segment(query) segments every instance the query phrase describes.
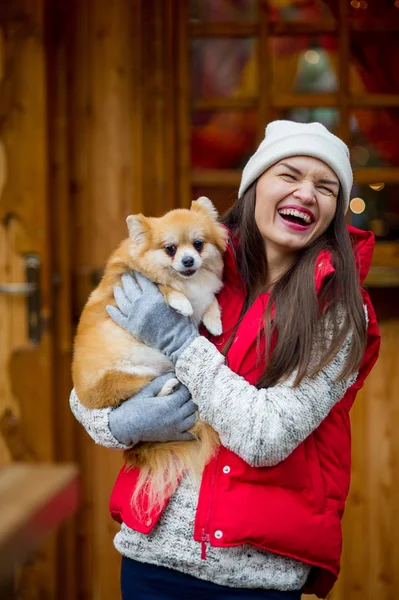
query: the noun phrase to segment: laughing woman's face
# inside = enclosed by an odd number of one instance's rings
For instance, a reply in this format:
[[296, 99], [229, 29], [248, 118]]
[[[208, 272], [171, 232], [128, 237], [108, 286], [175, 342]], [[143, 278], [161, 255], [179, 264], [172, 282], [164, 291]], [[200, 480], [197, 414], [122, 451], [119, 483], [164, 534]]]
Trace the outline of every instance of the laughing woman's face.
[[283, 159], [272, 166], [260, 176], [256, 189], [255, 221], [262, 236], [265, 244], [266, 252], [273, 250], [285, 254], [295, 253], [308, 246], [323, 234], [327, 229], [335, 214], [339, 189], [339, 181], [333, 170], [326, 164], [320, 160], [312, 157], [302, 156], [296, 156]]

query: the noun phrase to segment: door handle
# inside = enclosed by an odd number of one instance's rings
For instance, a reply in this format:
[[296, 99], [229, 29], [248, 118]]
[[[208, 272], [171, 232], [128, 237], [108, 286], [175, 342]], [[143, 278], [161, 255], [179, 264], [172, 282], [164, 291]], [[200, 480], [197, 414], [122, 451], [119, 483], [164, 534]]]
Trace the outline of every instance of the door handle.
[[28, 316], [28, 333], [30, 341], [35, 343], [39, 343], [41, 339], [40, 288], [40, 259], [38, 255], [34, 254], [27, 254], [25, 257], [25, 277], [26, 281], [22, 283], [0, 283], [0, 294], [15, 296], [26, 296], [27, 300]]
[[0, 294], [17, 295], [30, 295], [35, 293], [37, 286], [32, 283], [12, 283], [8, 284], [0, 284]]

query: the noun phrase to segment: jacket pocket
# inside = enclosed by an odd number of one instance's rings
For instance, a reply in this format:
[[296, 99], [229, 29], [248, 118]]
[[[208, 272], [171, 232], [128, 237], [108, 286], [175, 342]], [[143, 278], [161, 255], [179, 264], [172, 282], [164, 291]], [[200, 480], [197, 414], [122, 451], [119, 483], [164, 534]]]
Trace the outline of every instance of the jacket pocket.
[[324, 511], [325, 506], [325, 493], [324, 482], [320, 465], [320, 463], [314, 436], [311, 434], [305, 441], [306, 458], [309, 475], [309, 486], [308, 488], [310, 500], [314, 508], [315, 512], [319, 513]]

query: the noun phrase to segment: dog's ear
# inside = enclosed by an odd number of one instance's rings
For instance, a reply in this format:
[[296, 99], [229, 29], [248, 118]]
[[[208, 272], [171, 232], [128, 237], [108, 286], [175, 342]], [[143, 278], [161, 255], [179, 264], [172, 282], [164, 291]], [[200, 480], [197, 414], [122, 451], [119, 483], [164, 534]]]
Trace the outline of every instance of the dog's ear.
[[137, 244], [141, 244], [146, 238], [148, 230], [148, 224], [146, 218], [141, 214], [127, 216], [126, 220], [129, 232], [129, 236], [133, 242]]
[[197, 200], [192, 201], [191, 209], [202, 212], [205, 210], [210, 217], [215, 221], [217, 221], [219, 216], [217, 210], [214, 206], [210, 199], [204, 196], [200, 196]]

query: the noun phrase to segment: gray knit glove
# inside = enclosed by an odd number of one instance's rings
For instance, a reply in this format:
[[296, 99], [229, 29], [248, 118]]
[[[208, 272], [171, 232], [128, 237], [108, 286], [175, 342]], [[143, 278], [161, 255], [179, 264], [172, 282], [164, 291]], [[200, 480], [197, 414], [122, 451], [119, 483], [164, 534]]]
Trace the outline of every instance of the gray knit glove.
[[118, 407], [109, 413], [109, 427], [112, 434], [119, 442], [128, 446], [132, 446], [140, 442], [158, 442], [191, 440], [195, 437], [187, 431], [194, 426], [196, 419], [196, 414], [197, 407], [191, 399], [190, 393], [184, 385], [180, 385], [177, 390], [167, 396], [157, 396], [166, 382], [175, 377], [174, 373], [168, 373], [153, 380], [141, 391], [124, 402]]
[[159, 350], [164, 354], [175, 364], [184, 349], [195, 339], [199, 336], [198, 330], [191, 321], [168, 306], [156, 285], [139, 273], [135, 273], [136, 281], [132, 275], [124, 274], [121, 279], [123, 287], [117, 285], [114, 289], [114, 295], [118, 308], [111, 306], [106, 307], [109, 316], [120, 326], [144, 343], [151, 347]]

